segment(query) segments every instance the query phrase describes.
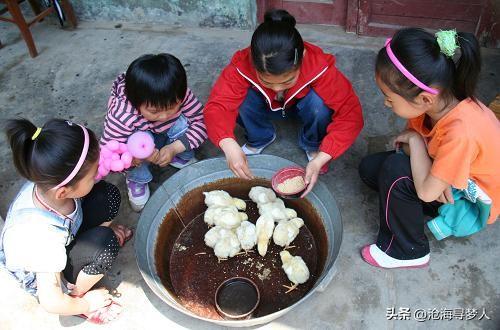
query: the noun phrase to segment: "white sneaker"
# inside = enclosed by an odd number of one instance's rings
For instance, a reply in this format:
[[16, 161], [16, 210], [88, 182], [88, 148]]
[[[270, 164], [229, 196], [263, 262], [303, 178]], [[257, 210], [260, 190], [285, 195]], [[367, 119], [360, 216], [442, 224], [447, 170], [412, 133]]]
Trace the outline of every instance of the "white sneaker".
[[421, 268], [425, 267], [429, 265], [430, 257], [430, 253], [424, 256], [416, 259], [404, 260], [396, 259], [390, 256], [385, 253], [375, 244], [370, 244], [372, 245], [367, 245], [362, 248], [361, 253], [362, 257], [366, 262], [375, 267], [392, 269], [397, 268]]
[[305, 151], [308, 161], [310, 161], [316, 157], [318, 153], [318, 151], [309, 151], [305, 150]]
[[267, 147], [274, 142], [276, 138], [276, 134], [274, 134], [272, 140], [267, 143], [263, 146], [259, 148], [255, 148], [247, 145], [248, 144], [244, 144], [242, 147], [242, 149], [245, 155], [255, 155], [259, 154]]
[[130, 205], [133, 211], [138, 212], [142, 210], [149, 199], [150, 195], [150, 191], [149, 188], [148, 183], [139, 183], [132, 181], [126, 180], [128, 195]]

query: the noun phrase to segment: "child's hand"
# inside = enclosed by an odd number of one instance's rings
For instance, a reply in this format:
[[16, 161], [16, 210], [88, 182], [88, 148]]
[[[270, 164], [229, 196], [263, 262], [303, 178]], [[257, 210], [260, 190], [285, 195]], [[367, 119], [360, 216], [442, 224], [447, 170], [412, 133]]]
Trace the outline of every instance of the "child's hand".
[[234, 139], [230, 138], [224, 138], [219, 144], [219, 145], [225, 154], [228, 166], [230, 169], [237, 177], [247, 179], [253, 179], [253, 175], [249, 168], [246, 156], [243, 151], [239, 145]]
[[397, 142], [394, 140], [391, 144], [394, 146], [395, 150], [395, 152], [403, 153], [407, 155], [408, 156], [410, 156], [410, 153], [409, 144], [398, 142]]
[[306, 196], [313, 188], [317, 181], [320, 173], [321, 168], [333, 158], [330, 155], [324, 152], [319, 152], [308, 164], [306, 167], [305, 175], [304, 179], [307, 186], [306, 190], [304, 192], [300, 197], [302, 198]]
[[104, 307], [108, 306], [111, 302], [112, 296], [110, 295], [108, 290], [101, 288], [103, 289], [99, 289], [88, 291], [82, 298], [87, 302], [88, 306], [88, 312], [92, 312]]
[[157, 164], [159, 155], [159, 150], [155, 148], [152, 154], [147, 159], [146, 157], [146, 161], [151, 162], [149, 163]]
[[409, 144], [411, 139], [416, 138], [420, 138], [421, 140], [421, 136], [415, 131], [411, 130], [405, 130], [396, 137], [393, 143], [394, 143], [394, 147], [397, 148], [399, 144]]
[[158, 165], [161, 167], [164, 167], [168, 165], [172, 160], [177, 153], [175, 149], [171, 145], [167, 145], [163, 147], [159, 150], [159, 151], [156, 163]]
[[440, 202], [444, 204], [454, 204], [454, 200], [451, 188], [451, 186], [449, 186], [449, 187], [445, 189], [441, 195], [440, 195], [436, 201]]
[[141, 159], [133, 158], [132, 161], [132, 166], [135, 167], [139, 166], [142, 162], [142, 160]]

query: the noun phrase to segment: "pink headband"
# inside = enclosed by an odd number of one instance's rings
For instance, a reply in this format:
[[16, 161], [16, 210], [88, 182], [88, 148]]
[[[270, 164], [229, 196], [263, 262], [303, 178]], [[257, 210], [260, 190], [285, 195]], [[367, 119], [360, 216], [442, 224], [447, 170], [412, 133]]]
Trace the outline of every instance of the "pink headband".
[[[84, 145], [82, 151], [82, 152], [78, 161], [72, 172], [68, 175], [66, 179], [64, 180], [59, 184], [53, 188], [51, 189], [57, 189], [63, 186], [64, 186], [72, 180], [77, 174], [81, 168], [87, 156], [88, 151], [89, 147], [89, 137], [87, 129], [83, 126], [78, 124], [82, 129], [84, 134]], [[72, 123], [68, 121], [68, 125], [72, 126]]]
[[401, 73], [408, 79], [417, 86], [423, 90], [435, 95], [439, 94], [439, 91], [428, 86], [423, 83], [410, 73], [402, 64], [397, 58], [392, 51], [390, 44], [392, 38], [388, 38], [386, 41], [385, 46], [387, 53], [389, 57], [392, 62]]

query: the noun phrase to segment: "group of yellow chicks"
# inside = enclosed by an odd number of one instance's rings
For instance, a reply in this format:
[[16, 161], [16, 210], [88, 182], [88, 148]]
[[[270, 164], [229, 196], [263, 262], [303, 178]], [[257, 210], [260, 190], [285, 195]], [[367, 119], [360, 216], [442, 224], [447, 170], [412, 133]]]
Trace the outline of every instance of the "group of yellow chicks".
[[246, 203], [242, 199], [234, 198], [224, 190], [216, 190], [208, 192], [204, 192], [207, 209], [204, 215], [204, 221], [212, 228], [207, 231], [204, 238], [205, 244], [213, 249], [219, 261], [247, 252], [256, 246], [260, 256], [265, 256], [271, 239], [275, 244], [285, 248], [280, 254], [283, 269], [293, 285], [285, 286], [289, 292], [295, 289], [298, 285], [306, 282], [310, 275], [308, 268], [301, 256], [293, 256], [286, 250], [297, 236], [304, 223], [302, 219], [297, 217], [297, 211], [286, 207], [283, 201], [277, 197], [273, 190], [260, 186], [252, 187], [249, 193], [250, 199], [257, 204], [260, 216], [254, 224], [248, 221], [247, 213], [241, 212], [246, 210]]

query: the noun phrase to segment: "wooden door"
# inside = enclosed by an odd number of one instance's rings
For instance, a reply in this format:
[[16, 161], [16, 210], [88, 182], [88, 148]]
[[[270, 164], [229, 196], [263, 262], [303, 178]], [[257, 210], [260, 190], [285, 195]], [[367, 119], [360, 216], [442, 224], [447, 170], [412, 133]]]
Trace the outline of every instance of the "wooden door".
[[455, 28], [459, 31], [475, 33], [480, 38], [491, 25], [491, 1], [487, 0], [363, 0], [350, 1], [350, 14], [347, 20], [346, 30], [360, 35], [379, 36], [390, 36], [397, 30], [404, 27], [420, 27], [432, 30]]
[[265, 11], [272, 8], [282, 8], [294, 15], [298, 23], [313, 24], [323, 24], [344, 26], [347, 32], [353, 32], [359, 35], [376, 36], [391, 36], [396, 30], [406, 27], [419, 27], [433, 30], [454, 28], [461, 31], [474, 33], [483, 44], [495, 47], [499, 47], [500, 29], [500, 24], [497, 22], [500, 10], [500, 0], [257, 0], [258, 21], [262, 22]]
[[345, 26], [347, 14], [347, 4], [348, 0], [257, 0], [258, 16], [258, 21], [262, 22], [264, 13], [269, 9], [276, 8], [285, 9], [296, 18], [297, 23], [308, 24], [321, 24]]

